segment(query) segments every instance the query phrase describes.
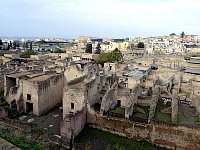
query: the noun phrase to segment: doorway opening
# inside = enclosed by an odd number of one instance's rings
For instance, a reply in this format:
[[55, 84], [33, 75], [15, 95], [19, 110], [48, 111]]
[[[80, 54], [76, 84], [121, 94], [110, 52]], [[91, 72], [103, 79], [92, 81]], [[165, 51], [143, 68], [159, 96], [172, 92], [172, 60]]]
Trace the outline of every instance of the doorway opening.
[[117, 106], [119, 106], [120, 108], [121, 104], [121, 100], [117, 100]]
[[26, 109], [27, 113], [28, 113], [33, 111], [33, 103], [26, 102]]

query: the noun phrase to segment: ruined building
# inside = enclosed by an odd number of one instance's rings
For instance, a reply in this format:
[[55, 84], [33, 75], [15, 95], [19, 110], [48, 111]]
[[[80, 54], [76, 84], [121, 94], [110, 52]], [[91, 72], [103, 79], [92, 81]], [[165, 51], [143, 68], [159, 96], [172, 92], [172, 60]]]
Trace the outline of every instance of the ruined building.
[[5, 75], [4, 88], [4, 94], [6, 98], [6, 100], [10, 105], [12, 108], [16, 108], [20, 112], [24, 112], [28, 113], [31, 112], [35, 115], [37, 116], [41, 115], [62, 102], [64, 80], [64, 78], [63, 74], [60, 74], [48, 73], [49, 72], [43, 73], [25, 72], [22, 72], [18, 73], [14, 73]]
[[[118, 64], [111, 63], [109, 64], [105, 64], [105, 69], [100, 68], [96, 65], [91, 65], [86, 69], [88, 69], [87, 74], [82, 73], [82, 70], [75, 69], [76, 71], [75, 75], [79, 75], [78, 78], [75, 78], [66, 83], [64, 90], [63, 101], [63, 120], [61, 124], [61, 135], [69, 141], [77, 136], [87, 123], [95, 124], [96, 120], [96, 115], [104, 116], [111, 112], [109, 110], [113, 110], [117, 107], [122, 107], [124, 110], [124, 114], [121, 116], [128, 119], [133, 114], [134, 110], [134, 105], [137, 105], [138, 101], [138, 96], [142, 95], [141, 90], [141, 84], [136, 83], [134, 79], [136, 77], [129, 77], [133, 80], [124, 79], [122, 74], [121, 77], [117, 75], [115, 71], [122, 71], [118, 68]], [[69, 69], [73, 70], [74, 73], [74, 69]]]

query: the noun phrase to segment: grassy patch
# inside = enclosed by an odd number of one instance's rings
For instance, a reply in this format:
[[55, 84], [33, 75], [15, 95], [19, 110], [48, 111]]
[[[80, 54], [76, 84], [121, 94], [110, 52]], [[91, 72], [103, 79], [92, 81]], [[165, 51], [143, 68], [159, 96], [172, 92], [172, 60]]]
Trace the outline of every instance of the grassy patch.
[[137, 106], [140, 108], [144, 110], [145, 114], [147, 114], [148, 116], [149, 112], [150, 107], [148, 106]]
[[125, 150], [123, 149], [132, 150], [167, 150], [167, 148], [163, 148], [154, 144], [152, 144], [146, 141], [136, 141], [130, 140], [124, 137], [104, 131], [101, 131], [101, 130], [88, 127], [86, 127], [86, 128], [82, 130], [80, 134], [76, 137], [75, 142], [76, 149], [81, 150], [90, 150], [88, 149], [95, 150], [103, 149], [108, 150]]
[[163, 104], [162, 101], [158, 101], [158, 103], [156, 109], [155, 115], [155, 119], [159, 121], [170, 122], [171, 122], [171, 114], [161, 112], [161, 110], [165, 109], [166, 108], [170, 106], [168, 106]]
[[125, 108], [121, 107], [117, 107], [111, 111], [117, 113], [121, 114], [125, 114]]
[[8, 131], [4, 131], [4, 130], [0, 128], [0, 137], [6, 140], [11, 143], [17, 147], [18, 147], [22, 149], [37, 150], [44, 150], [45, 148], [43, 144], [40, 140], [33, 140], [31, 137], [24, 133], [9, 133]]
[[191, 92], [186, 91], [182, 90], [181, 89], [181, 93], [185, 95], [187, 96], [185, 97], [190, 97]]
[[198, 126], [199, 128], [200, 126], [200, 117], [198, 116], [196, 116], [196, 122]]
[[133, 115], [134, 117], [145, 118], [147, 119], [149, 115], [149, 108], [151, 107], [147, 106], [136, 106], [138, 107], [144, 111], [146, 113], [137, 112], [133, 113]]

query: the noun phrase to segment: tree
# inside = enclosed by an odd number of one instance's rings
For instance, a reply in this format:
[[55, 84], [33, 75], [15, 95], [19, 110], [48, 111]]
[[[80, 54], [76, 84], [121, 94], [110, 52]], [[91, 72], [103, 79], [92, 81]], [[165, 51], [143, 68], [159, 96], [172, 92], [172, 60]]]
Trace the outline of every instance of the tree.
[[28, 50], [24, 51], [23, 53], [21, 53], [20, 57], [25, 58], [30, 58], [30, 55], [37, 55], [38, 53], [32, 50]]
[[103, 66], [104, 63], [109, 62], [110, 58], [110, 53], [101, 53], [97, 58], [95, 61], [96, 64], [101, 64]]
[[59, 48], [56, 48], [54, 51], [54, 53], [65, 53], [65, 51], [63, 51]]
[[104, 63], [109, 62], [118, 62], [123, 60], [123, 56], [121, 52], [117, 47], [114, 51], [106, 53], [101, 53], [97, 58], [95, 61], [96, 64], [101, 64], [103, 66]]
[[14, 42], [13, 40], [13, 48], [16, 49], [16, 45], [17, 45], [15, 40]]
[[0, 45], [3, 45], [3, 43], [1, 39], [0, 40]]
[[171, 33], [170, 36], [176, 36], [176, 34], [175, 33]]
[[32, 50], [32, 41], [30, 41], [30, 50]]
[[100, 54], [101, 52], [101, 48], [100, 43], [98, 43], [96, 49], [95, 54]]
[[115, 50], [111, 52], [110, 56], [111, 55], [110, 59], [111, 57], [111, 62], [113, 62], [117, 61], [118, 62], [123, 60], [123, 57], [121, 51], [117, 48], [115, 48]]
[[144, 43], [143, 42], [139, 42], [137, 46], [139, 48], [144, 48]]
[[1, 39], [0, 40], [0, 49], [2, 49], [3, 43]]
[[181, 38], [184, 38], [185, 36], [184, 30], [180, 35], [181, 35]]
[[92, 53], [92, 44], [91, 43], [87, 43], [85, 52], [88, 53]]

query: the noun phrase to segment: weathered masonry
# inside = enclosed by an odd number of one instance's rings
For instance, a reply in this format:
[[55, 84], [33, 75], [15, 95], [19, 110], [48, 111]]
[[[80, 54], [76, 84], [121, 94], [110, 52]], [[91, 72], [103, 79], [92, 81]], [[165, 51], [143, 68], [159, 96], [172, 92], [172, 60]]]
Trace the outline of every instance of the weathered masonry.
[[13, 108], [17, 108], [18, 111], [23, 112], [29, 113], [30, 112], [37, 116], [41, 115], [62, 102], [63, 89], [64, 79], [64, 74], [42, 73], [25, 72], [21, 72], [19, 73], [9, 74], [5, 76], [4, 87], [4, 94], [6, 98], [6, 100], [10, 105]]

